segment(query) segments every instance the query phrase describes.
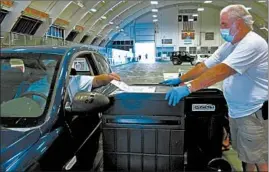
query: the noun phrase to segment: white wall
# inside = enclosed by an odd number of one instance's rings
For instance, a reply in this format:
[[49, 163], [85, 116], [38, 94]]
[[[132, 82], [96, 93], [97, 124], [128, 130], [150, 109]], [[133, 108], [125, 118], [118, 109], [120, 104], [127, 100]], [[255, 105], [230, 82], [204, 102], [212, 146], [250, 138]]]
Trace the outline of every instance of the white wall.
[[155, 35], [156, 41], [156, 47], [162, 47], [162, 38], [163, 39], [172, 39], [172, 44], [168, 44], [164, 45], [163, 46], [168, 47], [174, 47], [174, 51], [178, 49], [180, 40], [179, 39], [179, 35], [178, 16], [178, 8], [179, 7], [175, 6], [174, 7], [163, 9], [159, 11], [157, 15], [158, 15], [157, 30], [156, 37]]
[[[205, 8], [205, 11], [199, 13], [198, 21], [194, 22], [195, 38], [192, 42], [192, 44], [186, 45], [184, 44], [184, 40], [181, 39], [181, 32], [183, 28], [183, 22], [178, 22], [178, 12], [179, 6], [174, 6], [172, 7], [166, 8], [159, 10], [158, 14], [157, 31], [155, 38], [156, 40], [156, 47], [174, 47], [174, 50], [178, 50], [180, 46], [181, 47], [187, 47], [212, 47], [222, 45], [223, 41], [220, 36], [219, 27], [219, 10], [209, 8]], [[210, 41], [205, 41], [205, 32], [214, 32], [214, 40]], [[143, 23], [147, 19], [152, 21], [152, 13], [149, 14], [140, 19]], [[173, 39], [172, 44], [168, 44], [162, 45], [162, 39]], [[139, 23], [139, 20], [135, 22]], [[201, 37], [201, 42], [200, 40]]]
[[[189, 47], [198, 47], [197, 50], [199, 50], [199, 47], [217, 47], [221, 45], [224, 41], [222, 39], [220, 35], [219, 26], [219, 15], [220, 11], [216, 9], [209, 8], [205, 8], [204, 12], [196, 12], [199, 14], [198, 21], [194, 21], [195, 38], [192, 42], [192, 44], [186, 45], [184, 44], [184, 40], [181, 39], [181, 32], [183, 28], [183, 22], [178, 22], [178, 12], [182, 7], [177, 6], [173, 6], [167, 8], [159, 9], [158, 16], [158, 21], [155, 25], [156, 32], [154, 40], [155, 40], [156, 47], [173, 47], [174, 51], [179, 50], [179, 47], [186, 47], [188, 52]], [[153, 13], [151, 12], [139, 18], [133, 22], [125, 28], [124, 27], [124, 32], [120, 33], [115, 40], [133, 40], [138, 41], [138, 38], [145, 38], [146, 40], [147, 35], [154, 35], [154, 29], [146, 29], [152, 23], [153, 17], [152, 18]], [[205, 40], [205, 32], [214, 32], [214, 40]], [[173, 39], [172, 44], [162, 44], [162, 39]], [[143, 35], [138, 35], [137, 28], [141, 27], [144, 28]], [[194, 9], [198, 7], [187, 7]], [[141, 32], [141, 28], [139, 31]]]

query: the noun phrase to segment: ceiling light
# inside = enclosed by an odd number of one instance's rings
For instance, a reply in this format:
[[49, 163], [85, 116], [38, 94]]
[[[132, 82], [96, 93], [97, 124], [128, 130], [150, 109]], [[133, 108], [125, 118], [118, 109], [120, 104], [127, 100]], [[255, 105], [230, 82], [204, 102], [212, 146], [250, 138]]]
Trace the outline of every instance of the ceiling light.
[[266, 27], [262, 27], [259, 29], [264, 30], [266, 30], [268, 33], [268, 29]]
[[125, 29], [120, 29], [121, 32], [125, 31], [123, 30]]
[[152, 12], [158, 12], [158, 9], [152, 9]]
[[204, 8], [198, 8], [197, 11], [204, 11]]
[[158, 3], [158, 1], [151, 1], [152, 6], [153, 5], [157, 5]]
[[249, 7], [246, 7], [247, 10], [251, 10], [253, 8]]
[[105, 1], [104, 0], [101, 2], [105, 3]]
[[158, 20], [159, 19], [154, 19], [153, 22], [157, 22]]
[[194, 19], [188, 19], [188, 21], [194, 21]]
[[156, 18], [158, 16], [156, 15], [152, 15], [153, 18]]
[[265, 3], [267, 1], [263, 0], [260, 0], [257, 2], [261, 3]]
[[77, 3], [78, 7], [79, 5], [82, 9], [84, 7], [83, 2], [82, 4], [79, 0]]
[[205, 1], [203, 2], [207, 4], [212, 3], [212, 1]]
[[105, 19], [106, 19], [106, 16], [103, 16], [100, 18]]
[[111, 20], [111, 22], [108, 23], [112, 25], [114, 24]]
[[96, 12], [97, 10], [93, 8], [91, 10], [92, 12]]
[[116, 26], [117, 30], [119, 27], [120, 26]]
[[191, 16], [195, 17], [198, 17], [198, 14], [194, 14]]

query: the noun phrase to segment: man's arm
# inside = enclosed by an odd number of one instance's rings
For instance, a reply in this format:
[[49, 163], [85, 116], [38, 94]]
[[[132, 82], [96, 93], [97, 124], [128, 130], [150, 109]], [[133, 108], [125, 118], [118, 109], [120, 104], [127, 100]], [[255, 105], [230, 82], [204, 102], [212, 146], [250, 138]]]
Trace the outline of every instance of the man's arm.
[[198, 77], [208, 70], [208, 69], [204, 63], [200, 63], [185, 74], [180, 77], [180, 80], [183, 82], [187, 82], [194, 79]]
[[120, 76], [118, 74], [114, 73], [109, 73], [111, 74], [103, 74], [95, 76], [92, 82], [92, 87], [95, 88], [109, 84], [112, 80], [118, 80], [118, 81], [120, 80]]
[[205, 72], [199, 77], [191, 82], [191, 92], [193, 92], [201, 89], [206, 88], [216, 83], [221, 81], [230, 76], [236, 73], [236, 71], [227, 65], [223, 63], [221, 63], [209, 69]]

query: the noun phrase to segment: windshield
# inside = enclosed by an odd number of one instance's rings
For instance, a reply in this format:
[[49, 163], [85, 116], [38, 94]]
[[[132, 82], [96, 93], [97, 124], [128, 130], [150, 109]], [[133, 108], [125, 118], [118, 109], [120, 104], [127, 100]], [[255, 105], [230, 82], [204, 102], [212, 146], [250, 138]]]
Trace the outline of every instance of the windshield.
[[1, 118], [18, 118], [16, 119], [25, 118], [36, 118], [41, 116], [46, 111], [50, 99], [53, 86], [52, 84], [56, 77], [58, 70], [59, 63], [59, 59], [60, 59], [58, 55], [40, 54], [15, 54], [17, 55], [9, 54], [1, 54], [0, 65], [1, 63]]

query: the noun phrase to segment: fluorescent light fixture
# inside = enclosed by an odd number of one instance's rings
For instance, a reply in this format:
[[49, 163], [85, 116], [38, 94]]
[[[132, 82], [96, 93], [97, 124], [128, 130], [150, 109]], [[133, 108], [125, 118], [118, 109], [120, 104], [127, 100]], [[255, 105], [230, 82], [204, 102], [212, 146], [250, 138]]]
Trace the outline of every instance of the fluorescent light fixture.
[[106, 19], [106, 16], [103, 16], [100, 18], [105, 19]]
[[158, 12], [158, 9], [152, 9], [152, 12]]
[[204, 8], [198, 8], [197, 11], [204, 11]]
[[191, 16], [195, 17], [198, 17], [198, 14], [194, 14]]
[[153, 5], [157, 5], [158, 3], [158, 1], [151, 1], [152, 6]]
[[153, 22], [157, 22], [159, 20], [157, 19], [153, 19]]
[[153, 18], [157, 18], [157, 15], [152, 15]]
[[96, 12], [97, 10], [93, 8], [89, 10], [93, 11], [91, 12]]
[[257, 2], [261, 3], [265, 3], [267, 1], [263, 0], [260, 0]]
[[113, 25], [114, 24], [111, 20], [109, 23], [109, 24]]
[[79, 5], [82, 9], [84, 7], [83, 2], [82, 4], [79, 0], [77, 3], [78, 7]]
[[253, 8], [249, 7], [246, 7], [247, 10], [251, 10]]
[[188, 21], [194, 21], [194, 19], [188, 19]]
[[0, 38], [2, 39], [5, 38], [1, 36]]
[[259, 28], [262, 30], [266, 30], [268, 33], [268, 29], [265, 27]]
[[205, 1], [203, 2], [207, 4], [212, 3], [212, 1]]

